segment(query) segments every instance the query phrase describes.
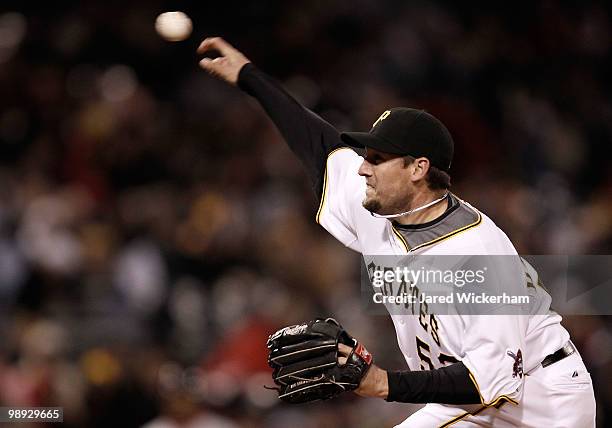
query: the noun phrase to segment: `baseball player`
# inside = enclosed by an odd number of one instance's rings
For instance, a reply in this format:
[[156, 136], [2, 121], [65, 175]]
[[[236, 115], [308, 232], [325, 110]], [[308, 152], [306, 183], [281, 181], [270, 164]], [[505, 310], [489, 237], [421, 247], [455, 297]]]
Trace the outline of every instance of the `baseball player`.
[[[454, 147], [450, 134], [440, 121], [424, 111], [406, 108], [391, 108], [383, 112], [368, 132], [339, 133], [335, 128], [297, 102], [272, 79], [254, 66], [245, 56], [220, 38], [207, 38], [198, 49], [201, 54], [213, 50], [221, 53], [217, 59], [201, 59], [200, 66], [214, 76], [240, 88], [257, 99], [304, 166], [320, 200], [316, 221], [346, 246], [365, 255], [518, 255], [508, 237], [485, 215], [450, 192], [450, 170]], [[372, 364], [367, 350], [360, 355], [368, 361], [356, 390], [362, 396], [379, 397], [390, 401], [429, 403], [397, 426], [401, 427], [468, 426], [557, 427], [592, 427], [595, 423], [595, 403], [591, 379], [558, 314], [549, 310], [533, 315], [439, 315], [427, 312], [426, 306], [417, 304], [413, 313], [391, 313], [400, 348], [410, 369], [405, 372], [388, 372]], [[355, 349], [348, 338], [338, 345], [343, 360], [354, 358]], [[522, 274], [528, 287], [538, 283], [537, 274], [528, 264]], [[280, 331], [291, 334], [303, 334], [311, 324]], [[550, 304], [545, 293], [538, 290], [540, 304]], [[298, 388], [308, 380], [299, 380]], [[337, 337], [350, 337], [340, 332]]]

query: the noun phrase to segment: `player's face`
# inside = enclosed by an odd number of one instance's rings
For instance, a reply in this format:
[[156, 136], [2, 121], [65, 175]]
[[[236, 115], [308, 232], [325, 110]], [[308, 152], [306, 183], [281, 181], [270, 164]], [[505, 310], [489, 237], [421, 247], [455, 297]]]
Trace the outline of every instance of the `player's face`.
[[404, 158], [400, 155], [391, 154], [373, 149], [367, 148], [364, 160], [359, 169], [358, 174], [366, 178], [366, 194], [362, 204], [365, 208], [371, 212], [382, 215], [392, 214], [409, 209], [415, 190], [411, 177], [410, 167], [405, 164]]

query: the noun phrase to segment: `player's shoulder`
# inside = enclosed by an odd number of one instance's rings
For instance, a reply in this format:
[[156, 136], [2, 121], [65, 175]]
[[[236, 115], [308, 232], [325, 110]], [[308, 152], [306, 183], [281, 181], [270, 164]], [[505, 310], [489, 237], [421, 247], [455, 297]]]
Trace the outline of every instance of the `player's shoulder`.
[[356, 149], [346, 146], [337, 146], [330, 151], [327, 156], [327, 168], [334, 167], [339, 167], [356, 166], [360, 165], [363, 159]]
[[478, 213], [480, 220], [478, 227], [471, 228], [466, 235], [461, 241], [460, 244], [465, 246], [472, 250], [472, 254], [517, 254], [514, 246], [506, 234], [491, 218], [468, 202], [459, 198], [461, 206], [467, 209]]
[[424, 252], [440, 254], [516, 254], [516, 250], [507, 236], [488, 216], [471, 204], [455, 195], [451, 194], [454, 205], [452, 209], [448, 211], [448, 215], [430, 232], [438, 236], [425, 244], [421, 244]]
[[338, 146], [330, 151], [327, 157], [324, 176], [323, 200], [328, 193], [332, 193], [337, 202], [345, 202], [350, 199], [354, 205], [354, 198], [362, 198], [357, 201], [359, 205], [363, 197], [360, 191], [365, 192], [365, 178], [359, 175], [358, 171], [363, 159], [354, 149], [344, 146]]

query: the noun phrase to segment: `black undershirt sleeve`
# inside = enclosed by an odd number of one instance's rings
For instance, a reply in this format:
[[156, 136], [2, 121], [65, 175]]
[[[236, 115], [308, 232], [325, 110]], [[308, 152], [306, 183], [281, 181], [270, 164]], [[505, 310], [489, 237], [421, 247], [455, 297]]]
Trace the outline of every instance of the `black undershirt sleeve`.
[[247, 93], [256, 98], [279, 130], [291, 149], [301, 161], [306, 170], [317, 195], [320, 199], [322, 191], [322, 185], [327, 156], [334, 148], [345, 145], [341, 141], [339, 132], [330, 124], [314, 113], [303, 106], [286, 92], [276, 81], [249, 63], [244, 66], [240, 71], [238, 79], [238, 86]]
[[411, 403], [470, 404], [481, 404], [479, 392], [470, 378], [468, 368], [460, 362], [434, 370], [414, 371], [388, 372], [388, 394], [387, 401], [391, 401]]

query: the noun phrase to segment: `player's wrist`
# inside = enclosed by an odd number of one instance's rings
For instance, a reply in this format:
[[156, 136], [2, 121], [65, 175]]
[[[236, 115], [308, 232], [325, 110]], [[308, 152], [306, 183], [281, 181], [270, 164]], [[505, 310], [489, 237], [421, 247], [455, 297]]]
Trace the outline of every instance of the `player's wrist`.
[[255, 67], [252, 63], [251, 61], [247, 60], [246, 62], [239, 66], [239, 67], [236, 79], [235, 85], [241, 89], [245, 89], [244, 85], [244, 81], [250, 70], [251, 70]]
[[389, 389], [388, 382], [388, 375], [386, 370], [378, 369], [378, 375], [379, 379], [378, 382], [377, 397], [379, 398], [386, 399], [388, 396]]
[[372, 365], [369, 369], [356, 392], [359, 395], [365, 397], [370, 397], [386, 399], [388, 395], [388, 379], [386, 371], [374, 365]]

